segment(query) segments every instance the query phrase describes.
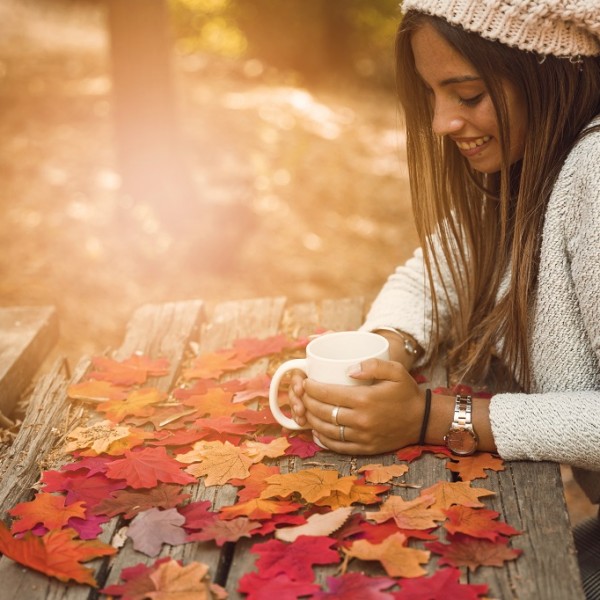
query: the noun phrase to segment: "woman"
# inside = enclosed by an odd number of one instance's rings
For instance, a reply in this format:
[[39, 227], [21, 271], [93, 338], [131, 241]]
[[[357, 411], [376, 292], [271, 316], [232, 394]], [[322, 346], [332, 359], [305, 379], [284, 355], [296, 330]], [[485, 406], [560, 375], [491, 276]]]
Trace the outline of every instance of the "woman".
[[[374, 303], [363, 328], [381, 333], [391, 342], [391, 361], [368, 361], [357, 367], [355, 378], [376, 379], [375, 385], [347, 389], [295, 377], [289, 394], [297, 422], [311, 425], [324, 445], [339, 453], [374, 454], [417, 443], [446, 444], [457, 454], [469, 454], [477, 449], [497, 452], [505, 459], [549, 460], [573, 466], [574, 474], [593, 502], [600, 503], [600, 2], [589, 0], [545, 0], [484, 2], [480, 0], [405, 0], [397, 41], [397, 82], [406, 121], [409, 170], [414, 213], [422, 248], [390, 277]], [[477, 386], [494, 379], [496, 393], [491, 400], [421, 392], [408, 372], [433, 360], [442, 344], [446, 349], [452, 381]]]

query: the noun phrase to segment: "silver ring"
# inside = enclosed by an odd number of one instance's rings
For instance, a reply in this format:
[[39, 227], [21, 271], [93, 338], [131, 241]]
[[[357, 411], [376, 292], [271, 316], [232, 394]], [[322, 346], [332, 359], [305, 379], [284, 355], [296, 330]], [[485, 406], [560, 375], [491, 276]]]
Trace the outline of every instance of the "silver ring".
[[338, 419], [339, 409], [340, 411], [340, 406], [335, 406], [332, 410], [331, 416], [332, 420], [332, 421], [335, 425], [339, 425]]
[[345, 426], [341, 425], [339, 427], [340, 436], [340, 440], [341, 442], [345, 442]]

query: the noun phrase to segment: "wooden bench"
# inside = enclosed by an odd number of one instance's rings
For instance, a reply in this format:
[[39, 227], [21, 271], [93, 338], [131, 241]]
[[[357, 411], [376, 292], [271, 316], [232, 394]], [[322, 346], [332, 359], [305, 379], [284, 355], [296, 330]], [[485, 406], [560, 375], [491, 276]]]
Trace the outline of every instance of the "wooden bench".
[[[504, 471], [490, 473], [488, 478], [473, 483], [494, 491], [496, 495], [486, 501], [487, 507], [499, 512], [502, 520], [524, 533], [513, 538], [512, 546], [523, 550], [522, 556], [501, 568], [481, 567], [474, 571], [462, 568], [467, 582], [489, 584], [491, 598], [527, 600], [575, 600], [583, 598], [559, 468], [552, 463], [506, 462]], [[355, 329], [362, 323], [365, 308], [362, 299], [354, 298], [288, 305], [285, 298], [278, 297], [221, 303], [209, 310], [199, 301], [142, 306], [133, 316], [128, 326], [123, 343], [114, 353], [114, 358], [123, 359], [136, 352], [170, 358], [170, 375], [148, 382], [167, 392], [176, 382], [191, 345], [205, 352], [229, 347], [234, 340], [247, 337], [264, 338], [281, 332], [296, 337], [312, 333], [319, 327], [336, 330]], [[90, 362], [84, 358], [69, 379], [58, 363], [49, 376], [39, 383], [32, 397], [27, 423], [13, 446], [10, 458], [0, 465], [0, 512], [3, 518], [9, 508], [26, 499], [39, 472], [40, 461], [69, 429], [85, 417], [83, 409], [74, 410], [66, 398], [66, 388], [70, 382], [80, 380]], [[186, 563], [198, 561], [209, 565], [212, 579], [225, 587], [231, 599], [243, 598], [237, 590], [240, 577], [253, 570], [256, 556], [249, 551], [256, 540], [243, 538], [238, 543], [226, 543], [222, 548], [208, 542], [163, 547], [160, 556], [169, 556]], [[85, 586], [64, 584], [22, 567], [3, 556], [0, 560], [0, 579], [3, 589], [11, 598], [80, 600], [97, 598], [97, 592]], [[129, 541], [114, 557], [91, 562], [100, 586], [117, 583], [122, 569], [143, 562], [151, 565], [155, 560], [135, 551]], [[426, 453], [410, 465], [405, 481], [422, 489], [441, 481], [452, 481], [452, 474], [438, 458]], [[363, 465], [375, 462], [394, 463], [395, 454], [375, 457], [349, 457], [323, 452], [308, 461], [334, 465], [341, 475], [353, 474]], [[213, 511], [235, 502], [237, 489], [230, 485], [206, 487], [201, 483], [188, 487], [193, 500], [211, 500]], [[305, 468], [303, 459], [287, 457], [277, 462], [283, 472], [293, 472]], [[108, 543], [116, 536], [122, 523], [115, 518], [105, 526], [101, 539]], [[269, 359], [261, 359], [241, 373], [245, 377], [267, 372]], [[410, 500], [418, 495], [419, 488], [395, 487], [392, 492]], [[338, 566], [317, 568], [317, 582], [322, 583]], [[360, 564], [367, 573], [384, 574], [374, 562]], [[428, 569], [435, 569], [435, 561], [430, 561]]]

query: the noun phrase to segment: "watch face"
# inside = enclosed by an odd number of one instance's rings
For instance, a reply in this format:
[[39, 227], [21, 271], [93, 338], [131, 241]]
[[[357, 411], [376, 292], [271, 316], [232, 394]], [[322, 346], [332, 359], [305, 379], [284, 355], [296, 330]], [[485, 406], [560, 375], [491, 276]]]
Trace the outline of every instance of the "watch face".
[[474, 432], [468, 429], [462, 428], [456, 428], [449, 431], [445, 437], [445, 440], [448, 447], [455, 455], [466, 456], [473, 454], [477, 447], [477, 438]]

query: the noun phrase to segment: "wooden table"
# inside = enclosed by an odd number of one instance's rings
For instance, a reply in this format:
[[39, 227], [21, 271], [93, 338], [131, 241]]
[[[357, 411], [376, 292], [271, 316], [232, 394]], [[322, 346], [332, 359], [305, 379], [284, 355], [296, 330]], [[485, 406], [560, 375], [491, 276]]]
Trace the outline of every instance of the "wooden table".
[[[573, 600], [583, 597], [558, 465], [549, 463], [509, 462], [501, 472], [488, 471], [490, 477], [474, 481], [473, 485], [493, 490], [497, 495], [485, 499], [486, 506], [500, 513], [500, 519], [525, 533], [512, 538], [512, 547], [523, 549], [523, 555], [500, 568], [482, 567], [473, 572], [463, 568], [464, 582], [489, 584], [489, 598], [516, 599]], [[150, 382], [167, 392], [175, 384], [185, 360], [189, 360], [190, 347], [203, 353], [229, 347], [234, 340], [247, 337], [263, 338], [282, 332], [295, 337], [312, 333], [320, 327], [336, 330], [355, 329], [362, 322], [365, 308], [362, 299], [356, 298], [290, 305], [281, 297], [221, 303], [208, 310], [201, 300], [142, 306], [133, 316], [128, 325], [122, 345], [112, 356], [122, 360], [139, 351], [152, 357], [164, 356], [170, 360], [170, 374]], [[71, 382], [78, 381], [89, 367], [89, 359], [84, 358], [70, 375], [59, 360], [39, 382], [32, 394], [28, 415], [18, 439], [0, 460], [0, 518], [5, 518], [9, 508], [31, 497], [30, 487], [38, 480], [40, 469], [51, 468], [51, 459], [44, 460], [63, 434], [75, 425], [86, 421], [85, 409], [73, 406], [66, 398], [66, 389]], [[183, 562], [198, 561], [209, 565], [212, 579], [227, 588], [230, 598], [242, 598], [237, 589], [239, 578], [254, 569], [255, 554], [249, 552], [254, 538], [243, 538], [238, 543], [226, 543], [222, 548], [207, 542], [163, 547], [160, 556], [170, 556]], [[92, 600], [98, 593], [87, 586], [63, 583], [22, 567], [3, 556], [0, 560], [0, 598]], [[134, 551], [129, 540], [116, 556], [92, 561], [100, 586], [117, 583], [122, 568], [143, 562], [151, 564], [156, 560]], [[411, 463], [404, 482], [425, 488], [439, 481], [450, 481], [452, 474], [440, 460], [429, 453]], [[334, 466], [342, 476], [353, 473], [362, 465], [375, 462], [394, 463], [395, 454], [376, 457], [347, 457], [324, 452], [308, 460]], [[237, 489], [230, 485], [206, 487], [200, 483], [189, 487], [193, 500], [211, 500], [213, 511], [235, 502]], [[304, 461], [294, 456], [278, 462], [283, 473], [302, 470]], [[104, 527], [102, 540], [109, 543], [123, 523], [115, 518]], [[246, 377], [268, 371], [269, 359], [261, 359], [243, 372]], [[385, 575], [376, 562], [354, 562], [350, 564], [369, 573]], [[420, 488], [394, 487], [392, 492], [410, 500], [418, 495]], [[336, 567], [316, 568], [318, 583], [335, 573]], [[435, 561], [430, 561], [428, 569], [435, 569]]]

